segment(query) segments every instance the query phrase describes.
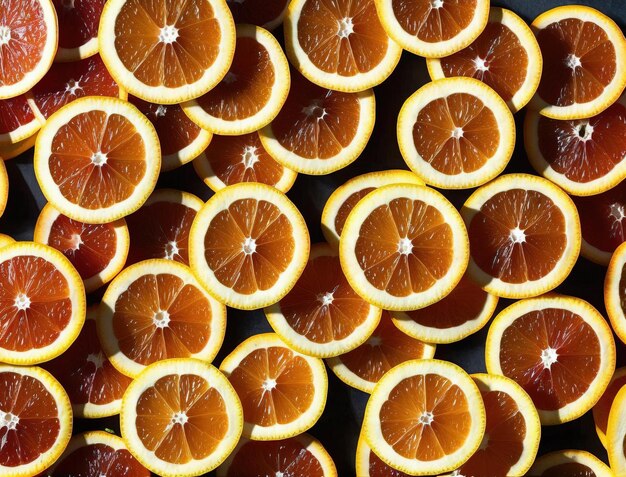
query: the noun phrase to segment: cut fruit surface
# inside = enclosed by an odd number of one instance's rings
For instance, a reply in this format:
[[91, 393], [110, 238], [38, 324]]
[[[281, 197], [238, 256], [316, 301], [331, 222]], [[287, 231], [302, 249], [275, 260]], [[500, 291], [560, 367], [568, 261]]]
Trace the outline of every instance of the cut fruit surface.
[[497, 93], [483, 82], [467, 77], [455, 77], [433, 81], [420, 88], [404, 103], [398, 117], [397, 135], [401, 153], [408, 166], [425, 182], [438, 188], [455, 189], [476, 187], [494, 178], [507, 166], [515, 144], [515, 125], [510, 110]]
[[59, 33], [58, 48], [55, 59], [56, 62], [72, 62], [95, 55], [98, 51], [98, 27], [102, 10], [107, 0], [53, 0], [59, 24]]
[[464, 204], [461, 213], [467, 226], [470, 244], [471, 258], [468, 270], [469, 275], [489, 293], [506, 298], [522, 298], [539, 295], [555, 288], [567, 277], [578, 257], [581, 239], [579, 218], [574, 203], [563, 191], [546, 179], [526, 174], [510, 174], [501, 176], [475, 191]]
[[409, 477], [409, 474], [400, 471], [391, 467], [379, 458], [371, 449], [362, 433], [358, 440], [356, 454], [356, 472], [358, 477]]
[[479, 389], [473, 381], [460, 367], [448, 362], [437, 360], [415, 360], [402, 363], [385, 374], [377, 384], [367, 404], [362, 431], [368, 444], [381, 460], [395, 469], [414, 475], [436, 475], [456, 469], [468, 459], [480, 446], [486, 426], [485, 410]]
[[604, 300], [606, 309], [614, 332], [622, 342], [626, 342], [626, 244], [621, 244], [615, 251], [610, 261], [605, 278], [604, 289]]
[[626, 41], [620, 29], [613, 20], [597, 10], [590, 7], [579, 5], [569, 5], [554, 8], [543, 13], [534, 20], [531, 26], [537, 38], [545, 64], [538, 89], [530, 104], [531, 108], [538, 110], [541, 114], [554, 119], [578, 119], [590, 117], [598, 114], [617, 100], [626, 85]]
[[415, 339], [400, 331], [393, 323], [390, 312], [384, 310], [378, 325], [369, 338], [362, 344], [353, 350], [327, 360], [327, 363], [333, 372], [346, 384], [367, 393], [371, 393], [376, 384], [385, 373], [395, 366], [405, 361], [419, 359], [430, 359], [434, 357], [435, 351], [435, 346]]
[[54, 207], [69, 218], [86, 223], [102, 223], [111, 222], [132, 213], [144, 203], [154, 188], [160, 169], [160, 145], [155, 129], [145, 116], [131, 104], [119, 99], [95, 96], [74, 100], [49, 117], [37, 138], [34, 157], [34, 166], [37, 179], [44, 195]]
[[36, 118], [32, 109], [27, 100], [26, 95], [21, 95], [10, 99], [0, 100], [0, 146], [9, 146], [24, 140], [34, 135], [41, 128], [41, 122]]
[[350, 285], [363, 299], [381, 308], [391, 310], [411, 310], [425, 307], [439, 300], [451, 292], [461, 279], [467, 267], [469, 252], [467, 233], [459, 214], [452, 204], [439, 193], [427, 187], [409, 184], [397, 184], [378, 188], [359, 201], [347, 217], [340, 241], [340, 253], [341, 265]]
[[312, 82], [326, 88], [339, 91], [353, 92], [362, 91], [382, 83], [394, 70], [400, 58], [402, 50], [386, 33], [378, 17], [374, 0], [362, 0], [355, 2], [348, 0], [339, 0], [329, 3], [322, 0], [295, 0], [290, 3], [284, 20], [286, 52], [293, 65]]
[[133, 456], [152, 472], [164, 477], [189, 477], [209, 472], [223, 462], [233, 450], [240, 438], [243, 425], [243, 412], [238, 396], [226, 377], [210, 364], [194, 359], [173, 359], [155, 363], [147, 368], [131, 383], [124, 396], [120, 424], [123, 438]]
[[503, 375], [513, 379], [528, 392], [536, 406], [543, 425], [555, 425], [573, 420], [590, 410], [601, 397], [609, 383], [615, 369], [615, 345], [610, 327], [596, 309], [581, 299], [556, 295], [547, 295], [542, 297], [518, 301], [501, 312], [491, 324], [486, 344], [485, 356], [488, 373]]
[[624, 415], [626, 412], [626, 388], [623, 387], [616, 395], [610, 410], [606, 436], [606, 444], [612, 475], [619, 476], [626, 474], [626, 424], [624, 421]]
[[607, 388], [600, 399], [592, 409], [596, 432], [600, 440], [606, 449], [607, 444], [606, 435], [611, 407], [614, 401], [616, 396], [620, 390], [626, 383], [626, 367], [622, 367], [615, 370], [615, 372]]
[[140, 262], [127, 268], [112, 281], [104, 294], [98, 314], [98, 333], [105, 353], [115, 368], [127, 376], [135, 377], [147, 366], [157, 361], [175, 358], [196, 358], [210, 363], [218, 352], [224, 337], [226, 325], [226, 308], [209, 295], [196, 280], [187, 266], [171, 260], [155, 259]]
[[239, 396], [243, 408], [244, 418], [243, 435], [254, 440], [274, 440], [290, 438], [302, 433], [314, 425], [321, 415], [325, 407], [328, 385], [325, 367], [322, 360], [301, 354], [291, 349], [275, 333], [266, 333], [253, 336], [242, 342], [222, 362], [220, 369], [227, 377]]
[[310, 241], [307, 227], [301, 214], [291, 201], [282, 193], [270, 186], [258, 183], [240, 183], [223, 189], [210, 198], [197, 214], [191, 229], [189, 239], [189, 256], [191, 267], [198, 278], [211, 293], [228, 306], [243, 309], [256, 309], [276, 303], [293, 287], [304, 269], [309, 255]]
[[35, 134], [26, 139], [25, 139], [14, 144], [3, 145], [5, 146], [0, 145], [0, 158], [5, 161], [12, 159], [20, 155], [33, 147], [36, 139], [37, 133]]
[[312, 245], [308, 263], [304, 271], [289, 293], [278, 302], [264, 310], [273, 330], [291, 347], [299, 352], [318, 357], [328, 357], [340, 355], [354, 349], [364, 343], [370, 336], [380, 321], [381, 310], [360, 297], [350, 286], [342, 270], [338, 253], [326, 243]]
[[174, 104], [199, 97], [217, 85], [227, 72], [232, 61], [235, 48], [235, 29], [232, 16], [224, 0], [196, 0], [180, 3], [163, 0], [114, 0], [107, 2], [102, 13], [98, 35], [100, 52], [108, 70], [120, 85], [130, 93], [144, 100], [159, 104]]
[[237, 29], [237, 43], [233, 60], [228, 72], [221, 82], [210, 91], [202, 96], [183, 105], [184, 112], [197, 124], [205, 129], [221, 135], [240, 135], [254, 132], [270, 123], [280, 111], [287, 97], [290, 87], [289, 65], [281, 46], [271, 33], [260, 27], [248, 24], [238, 24]]
[[257, 25], [272, 30], [282, 24], [284, 16], [286, 12], [289, 0], [226, 0], [236, 24], [246, 23]]
[[286, 102], [277, 117], [259, 132], [264, 147], [271, 156], [286, 167], [298, 172], [315, 175], [326, 174], [342, 168], [355, 161], [364, 149], [373, 130], [376, 112], [374, 93], [371, 89], [357, 93], [338, 92], [322, 88], [310, 82], [296, 72], [292, 71], [291, 79], [292, 83]]
[[125, 264], [129, 248], [129, 235], [128, 228], [124, 219], [119, 219], [114, 222], [103, 224], [87, 224], [73, 220], [63, 215], [55, 209], [50, 204], [46, 204], [40, 213], [34, 231], [34, 241], [51, 246], [65, 255], [76, 269], [82, 278], [87, 293], [91, 292], [108, 282], [121, 271]]
[[577, 450], [562, 450], [546, 454], [538, 458], [528, 474], [529, 477], [550, 477], [554, 476], [565, 477], [610, 477], [614, 476], [610, 468], [599, 459], [593, 455], [585, 451]]

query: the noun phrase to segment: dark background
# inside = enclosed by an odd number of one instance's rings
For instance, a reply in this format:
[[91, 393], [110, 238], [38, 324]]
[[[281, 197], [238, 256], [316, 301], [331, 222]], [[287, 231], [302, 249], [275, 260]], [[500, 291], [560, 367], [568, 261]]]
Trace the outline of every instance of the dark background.
[[[370, 171], [398, 168], [407, 169], [397, 146], [395, 130], [397, 115], [403, 102], [418, 88], [430, 80], [424, 59], [404, 51], [401, 61], [392, 75], [380, 86], [376, 88], [377, 114], [375, 129], [367, 148], [355, 163], [336, 173], [320, 177], [300, 175], [288, 195], [302, 212], [309, 226], [312, 243], [323, 241], [320, 225], [321, 212], [328, 197], [334, 189], [353, 176]], [[329, 389], [325, 412], [318, 422], [309, 432], [321, 441], [334, 459], [340, 476], [354, 475], [354, 459], [358, 435], [368, 395], [345, 385], [328, 369]], [[10, 184], [9, 201], [6, 211], [0, 220], [0, 232], [6, 233], [18, 240], [32, 240], [33, 229], [39, 212], [45, 202], [34, 176], [31, 150], [7, 162]], [[607, 463], [607, 455], [596, 434], [591, 412], [576, 420], [559, 426], [543, 427], [539, 455], [555, 450], [572, 448], [588, 450]], [[570, 276], [556, 291], [582, 298], [590, 302], [606, 316], [603, 300], [603, 284], [605, 268], [580, 257]], [[485, 372], [484, 347], [488, 326], [481, 331], [457, 343], [438, 346], [435, 357], [458, 363], [469, 373]], [[216, 366], [239, 343], [249, 336], [263, 332], [272, 331], [261, 310], [249, 312], [229, 309], [227, 334], [223, 346], [215, 361]], [[190, 191], [206, 201], [213, 193], [196, 177], [191, 164], [187, 164], [179, 169], [162, 174], [158, 186], [175, 188]], [[492, 5], [505, 7], [514, 11], [530, 24], [537, 15], [558, 5], [573, 3], [554, 0], [505, 0], [492, 1]], [[592, 6], [613, 18], [623, 30], [626, 25], [626, 0], [606, 0], [582, 1], [576, 3]], [[515, 115], [518, 135], [514, 155], [505, 172], [534, 172], [530, 166], [523, 148], [522, 125], [524, 110]], [[119, 434], [118, 418], [114, 417], [94, 420], [76, 419], [75, 432], [93, 429], [112, 428]], [[459, 208], [473, 190], [460, 191], [445, 191], [445, 195]], [[626, 363], [625, 346], [616, 338], [618, 368]], [[509, 305], [511, 300], [501, 299], [496, 312]], [[274, 33], [282, 40], [282, 31], [279, 27]], [[97, 291], [90, 299], [96, 302], [99, 296]]]

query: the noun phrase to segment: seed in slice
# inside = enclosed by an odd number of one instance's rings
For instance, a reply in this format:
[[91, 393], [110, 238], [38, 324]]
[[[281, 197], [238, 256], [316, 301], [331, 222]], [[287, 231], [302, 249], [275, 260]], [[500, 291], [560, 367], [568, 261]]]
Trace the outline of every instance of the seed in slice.
[[339, 247], [339, 240], [346, 220], [350, 212], [357, 203], [361, 199], [376, 188], [386, 185], [405, 183], [423, 185], [422, 181], [414, 173], [403, 170], [386, 170], [384, 171], [367, 173], [352, 178], [336, 189], [329, 197], [324, 207], [321, 220], [323, 233], [328, 243], [335, 247]]
[[164, 477], [189, 477], [203, 474], [210, 471], [222, 463], [231, 453], [239, 441], [243, 425], [243, 412], [238, 396], [226, 377], [210, 364], [199, 360], [189, 358], [168, 360], [155, 363], [145, 369], [131, 384], [124, 395], [120, 423], [123, 438], [133, 456], [152, 472]]
[[20, 155], [33, 147], [36, 141], [37, 133], [26, 139], [13, 144], [0, 145], [0, 158], [5, 161], [12, 159]]
[[[7, 203], [8, 199], [9, 185], [9, 180], [5, 164], [4, 163], [4, 156], [0, 155], [3, 158], [0, 161], [0, 217], [4, 213]], [[28, 142], [28, 139], [24, 140]]]
[[129, 96], [129, 101], [137, 107], [153, 124], [158, 135], [161, 146], [162, 160], [161, 171], [168, 171], [181, 166], [195, 159], [211, 142], [212, 134], [202, 129], [187, 117], [180, 105], [161, 105], [147, 102], [133, 96]]
[[371, 393], [376, 384], [385, 373], [395, 366], [405, 361], [419, 359], [430, 359], [434, 357], [435, 351], [435, 346], [415, 339], [402, 332], [394, 325], [389, 311], [384, 310], [378, 325], [369, 338], [363, 344], [351, 351], [328, 359], [327, 363], [333, 372], [346, 384], [367, 393]]
[[86, 223], [103, 223], [110, 222], [134, 212], [144, 203], [154, 188], [160, 169], [160, 147], [157, 134], [151, 123], [136, 107], [119, 99], [95, 96], [78, 99], [68, 104], [49, 117], [38, 135], [34, 156], [34, 164], [36, 176], [43, 193], [54, 207], [69, 218]]
[[614, 401], [616, 396], [620, 390], [626, 383], [626, 367], [622, 367], [615, 370], [615, 372], [607, 388], [600, 399], [592, 409], [596, 432], [602, 444], [606, 447], [607, 445], [606, 435], [611, 407]]
[[282, 24], [284, 16], [286, 12], [289, 0], [226, 0], [230, 9], [236, 24], [247, 23], [261, 26], [269, 30], [272, 30]]
[[220, 135], [239, 135], [254, 132], [270, 123], [280, 111], [287, 97], [290, 87], [289, 65], [281, 46], [271, 33], [260, 27], [248, 24], [239, 24], [237, 28], [237, 43], [233, 61], [227, 74], [217, 86], [202, 96], [183, 105], [184, 112], [199, 126]]
[[590, 117], [598, 114], [615, 102], [626, 86], [626, 42], [620, 28], [612, 19], [595, 9], [580, 5], [568, 5], [554, 8], [543, 13], [534, 20], [531, 26], [537, 38], [545, 64], [538, 89], [530, 104], [531, 108], [538, 110], [542, 115], [555, 119], [578, 119]]
[[438, 360], [412, 360], [403, 363], [393, 368], [383, 376], [376, 386], [367, 404], [362, 431], [368, 444], [381, 460], [395, 469], [414, 475], [437, 475], [458, 468], [480, 447], [486, 424], [485, 410], [480, 392], [473, 380], [459, 367], [449, 362]]
[[290, 189], [295, 181], [297, 174], [276, 161], [269, 155], [263, 146], [257, 132], [236, 136], [221, 136], [215, 135], [207, 148], [193, 163], [194, 169], [203, 182], [216, 192], [227, 186], [242, 182], [258, 182], [270, 185], [285, 193]]
[[132, 264], [144, 260], [155, 258], [160, 258], [172, 260], [188, 265], [188, 241], [190, 228], [198, 210], [202, 207], [203, 201], [194, 195], [187, 192], [171, 189], [159, 189], [154, 191], [141, 208], [126, 218], [130, 235], [130, 247], [127, 264]]
[[392, 313], [393, 324], [404, 333], [416, 339], [429, 343], [445, 344], [459, 341], [483, 328], [492, 316], [498, 303], [498, 298], [484, 291], [466, 275], [465, 275], [454, 289], [445, 297], [433, 304], [421, 309], [410, 311], [396, 311]]
[[503, 375], [513, 379], [528, 392], [536, 406], [543, 425], [556, 425], [573, 420], [590, 410], [600, 398], [608, 385], [615, 368], [615, 345], [610, 327], [596, 309], [583, 300], [573, 297], [554, 295], [547, 295], [538, 298], [521, 300], [503, 310], [492, 322], [488, 333], [485, 354], [488, 373]]
[[407, 474], [391, 467], [379, 458], [371, 449], [362, 433], [361, 434], [358, 440], [356, 454], [356, 473], [358, 477], [411, 477]]
[[24, 140], [34, 135], [41, 128], [41, 123], [36, 117], [24, 94], [10, 99], [0, 100], [0, 146], [9, 146]]
[[28, 477], [36, 475], [47, 468], [57, 460], [68, 444], [72, 431], [72, 411], [69, 398], [63, 388], [50, 373], [38, 367], [28, 367], [0, 364], [0, 412], [3, 417], [2, 422], [0, 454], [0, 474], [15, 477]]
[[342, 268], [351, 287], [364, 299], [374, 305], [387, 310], [412, 310], [425, 307], [438, 301], [451, 292], [461, 279], [466, 269], [469, 256], [468, 237], [460, 215], [451, 203], [440, 193], [427, 187], [411, 184], [397, 184], [380, 187], [360, 200], [348, 215], [340, 240], [340, 256]]
[[626, 244], [622, 243], [615, 251], [610, 261], [605, 278], [604, 289], [604, 300], [606, 309], [614, 332], [622, 342], [626, 342]]
[[95, 55], [98, 51], [98, 27], [100, 16], [106, 0], [53, 0], [59, 24], [59, 33], [58, 48], [55, 58], [55, 62], [72, 62]]
[[8, 235], [1, 233], [0, 234], [0, 248], [3, 248], [16, 242], [14, 239]]
[[68, 259], [52, 247], [32, 242], [17, 242], [0, 249], [0, 361], [13, 364], [26, 365], [44, 362], [57, 356], [65, 351], [77, 337], [85, 321], [85, 294], [82, 280]]
[[276, 118], [259, 132], [264, 147], [271, 156], [286, 167], [298, 172], [315, 175], [327, 174], [340, 169], [355, 161], [364, 149], [373, 130], [376, 112], [374, 93], [372, 89], [357, 93], [338, 92], [322, 88], [310, 82], [293, 70], [291, 76], [291, 88], [285, 104]]
[[538, 458], [528, 474], [529, 477], [550, 477], [554, 476], [563, 477], [611, 477], [615, 475], [608, 466], [592, 454], [588, 452], [580, 450], [561, 450], [546, 454]]
[[331, 457], [319, 441], [306, 433], [288, 439], [273, 441], [256, 441], [243, 438], [229, 457], [216, 471], [217, 477], [247, 477], [270, 476], [309, 477], [337, 477], [337, 470]]
[[28, 91], [44, 76], [52, 64], [57, 48], [58, 35], [57, 20], [53, 4], [50, 0], [2, 0], [1, 4], [2, 12], [2, 18], [0, 28], [0, 44], [2, 48], [2, 68], [0, 72], [0, 99], [6, 99], [15, 97]]
[[98, 332], [104, 351], [115, 368], [127, 376], [135, 377], [147, 366], [157, 361], [174, 358], [196, 358], [210, 363], [218, 352], [224, 337], [226, 325], [226, 308], [209, 295], [196, 280], [187, 266], [171, 260], [154, 259], [140, 262], [127, 268], [112, 281], [104, 294], [98, 314]]
[[114, 222], [103, 224], [87, 224], [73, 220], [63, 215], [50, 205], [46, 204], [40, 213], [34, 232], [34, 241], [53, 247], [63, 253], [77, 270], [83, 281], [87, 293], [91, 292], [108, 282], [122, 270], [125, 264], [129, 246], [129, 232], [124, 218]]
[[398, 118], [397, 135], [401, 153], [408, 166], [425, 182], [440, 188], [453, 189], [476, 187], [496, 177], [509, 163], [515, 144], [515, 124], [510, 110], [497, 93], [483, 82], [467, 77], [456, 77], [432, 81], [416, 91], [403, 105]]
[[351, 92], [363, 91], [381, 83], [393, 72], [400, 58], [402, 50], [389, 36], [381, 24], [377, 14], [375, 0], [337, 0], [329, 4], [322, 0], [294, 0], [289, 4], [284, 25], [286, 49], [287, 55], [294, 66], [313, 83], [332, 90]]
[[501, 297], [522, 298], [540, 295], [556, 287], [568, 276], [578, 257], [581, 238], [579, 217], [573, 202], [562, 190], [546, 179], [526, 174], [506, 174], [476, 190], [466, 201], [461, 212], [468, 229], [471, 257], [468, 272], [471, 278], [481, 285], [487, 292]]
[[197, 214], [189, 234], [189, 258], [192, 269], [200, 281], [219, 300], [229, 306], [241, 309], [257, 309], [276, 303], [290, 291], [304, 270], [309, 255], [310, 241], [306, 223], [295, 205], [282, 193], [270, 186], [258, 183], [239, 183], [223, 189], [210, 198]]
[[235, 47], [235, 29], [232, 17], [225, 0], [193, 0], [181, 3], [173, 3], [166, 0], [113, 0], [106, 3], [100, 20], [98, 37], [101, 55], [108, 69], [119, 84], [131, 94], [144, 100], [159, 104], [174, 104], [199, 97], [217, 85], [226, 74], [233, 58]]
[[624, 421], [624, 416], [626, 413], [626, 387], [622, 387], [617, 394], [611, 406], [610, 411], [606, 436], [606, 444], [611, 470], [614, 476], [621, 476], [626, 474], [626, 425]]

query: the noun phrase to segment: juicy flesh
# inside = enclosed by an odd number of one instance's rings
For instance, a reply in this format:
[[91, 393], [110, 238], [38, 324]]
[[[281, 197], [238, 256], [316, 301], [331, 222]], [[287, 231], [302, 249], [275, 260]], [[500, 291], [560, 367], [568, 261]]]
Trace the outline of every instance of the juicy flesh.
[[[59, 47], [64, 48], [77, 48], [85, 44], [93, 38], [97, 38], [98, 28], [100, 16], [106, 0], [75, 0], [71, 1], [65, 0], [52, 0], [56, 10], [59, 24]], [[71, 8], [67, 6], [71, 4]]]
[[144, 467], [132, 456], [128, 450], [122, 449], [117, 450], [103, 443], [98, 443], [83, 446], [74, 451], [61, 460], [56, 466], [52, 475], [57, 476], [77, 476], [100, 477], [104, 476], [109, 477], [123, 477], [131, 475], [134, 477], [148, 477], [152, 474]]
[[598, 402], [593, 408], [593, 417], [595, 426], [606, 434], [608, 423], [609, 413], [615, 397], [623, 386], [626, 385], [626, 374], [619, 377], [614, 377]]
[[0, 100], [0, 134], [5, 134], [14, 131], [20, 127], [29, 123], [34, 120], [34, 115], [24, 95], [21, 95], [10, 99]]
[[559, 464], [546, 469], [539, 477], [549, 477], [553, 476], [566, 477], [597, 477], [597, 475], [591, 468], [584, 464], [575, 462], [566, 462], [568, 463]]
[[346, 221], [349, 214], [357, 203], [370, 192], [374, 190], [374, 187], [367, 187], [355, 192], [348, 197], [341, 205], [337, 212], [334, 223], [335, 230], [338, 235], [341, 235], [344, 226]]
[[409, 477], [409, 475], [391, 467], [379, 458], [374, 452], [370, 450], [368, 459], [369, 465], [369, 477]]

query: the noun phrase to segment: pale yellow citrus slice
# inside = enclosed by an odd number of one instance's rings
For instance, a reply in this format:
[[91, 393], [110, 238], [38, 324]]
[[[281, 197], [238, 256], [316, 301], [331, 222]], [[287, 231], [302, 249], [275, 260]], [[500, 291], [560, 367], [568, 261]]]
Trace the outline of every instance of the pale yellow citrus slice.
[[626, 267], [626, 243], [622, 243], [615, 251], [612, 256], [606, 273], [604, 287], [604, 300], [606, 309], [614, 332], [622, 342], [626, 342], [626, 319], [625, 306], [626, 304], [624, 300], [626, 291], [625, 283]]
[[528, 473], [528, 477], [550, 477], [554, 476], [563, 477], [578, 477], [582, 475], [590, 477], [614, 477], [615, 475], [608, 466], [595, 456], [587, 451], [577, 450], [561, 450], [545, 454], [538, 458], [533, 466]]
[[602, 396], [593, 408], [593, 416], [596, 432], [605, 449], [607, 445], [606, 435], [611, 407], [614, 401], [616, 396], [620, 390], [626, 383], [626, 367], [616, 368], [614, 375]]
[[626, 424], [624, 420], [624, 416], [626, 412], [626, 387], [622, 387], [616, 395], [611, 406], [606, 434], [606, 445], [612, 474], [609, 475], [619, 476], [626, 475]]
[[[9, 187], [9, 180], [4, 160], [0, 160], [0, 216], [4, 213], [7, 203], [8, 199]], [[25, 140], [28, 141], [28, 139]]]

